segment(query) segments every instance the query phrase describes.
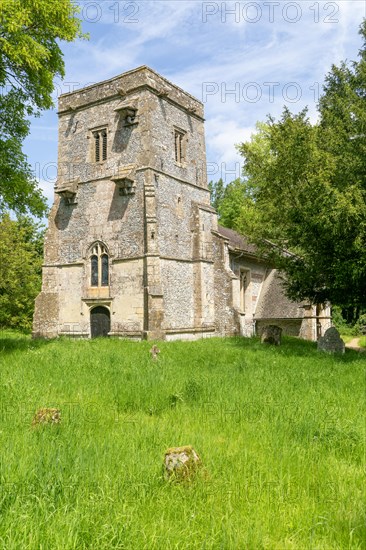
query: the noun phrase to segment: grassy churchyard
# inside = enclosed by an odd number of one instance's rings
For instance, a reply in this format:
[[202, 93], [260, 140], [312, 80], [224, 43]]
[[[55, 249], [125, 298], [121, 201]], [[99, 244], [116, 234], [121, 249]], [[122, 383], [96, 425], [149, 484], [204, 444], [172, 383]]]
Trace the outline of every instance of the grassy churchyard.
[[[155, 362], [149, 353], [152, 343], [110, 340], [34, 342], [27, 336], [5, 331], [0, 334], [0, 379], [1, 397], [0, 442], [1, 453], [0, 546], [5, 549], [63, 550], [76, 549], [231, 549], [326, 550], [366, 548], [365, 507], [365, 377], [366, 355], [348, 349], [344, 357], [317, 353], [315, 344], [287, 337], [280, 348], [262, 346], [257, 339], [218, 339], [157, 344], [161, 351]], [[192, 444], [205, 465], [193, 480], [181, 484], [165, 481], [162, 475], [163, 454], [168, 447]], [[60, 424], [31, 426], [35, 412], [41, 407], [53, 407], [61, 410]]]

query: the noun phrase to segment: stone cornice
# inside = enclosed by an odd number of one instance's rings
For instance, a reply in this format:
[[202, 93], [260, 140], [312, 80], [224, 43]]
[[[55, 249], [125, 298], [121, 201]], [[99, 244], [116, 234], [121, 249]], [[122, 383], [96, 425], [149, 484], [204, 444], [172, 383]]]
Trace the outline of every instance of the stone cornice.
[[159, 97], [181, 108], [190, 115], [203, 121], [203, 103], [148, 67], [143, 66], [119, 75], [109, 80], [94, 84], [78, 90], [61, 95], [59, 99], [59, 115], [75, 111], [116, 99], [124, 98], [144, 89], [150, 91]]

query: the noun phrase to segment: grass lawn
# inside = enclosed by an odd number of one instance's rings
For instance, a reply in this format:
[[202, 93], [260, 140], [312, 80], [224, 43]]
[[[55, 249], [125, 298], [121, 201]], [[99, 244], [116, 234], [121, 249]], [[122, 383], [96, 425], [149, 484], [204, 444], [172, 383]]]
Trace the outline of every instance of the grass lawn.
[[[1, 396], [0, 441], [1, 454], [0, 546], [6, 550], [139, 549], [325, 550], [366, 549], [364, 432], [366, 355], [348, 349], [341, 358], [318, 353], [312, 343], [287, 338], [280, 348], [265, 347], [254, 339], [210, 339], [193, 342], [158, 343], [161, 352], [157, 361], [152, 361], [149, 353], [152, 343], [109, 340], [46, 342], [4, 331], [0, 335], [0, 388]], [[183, 484], [168, 483], [162, 479], [162, 464], [165, 448], [193, 444], [206, 468], [194, 482]], [[31, 428], [33, 413], [41, 407], [60, 407], [63, 420], [60, 425]]]
[[362, 336], [361, 338], [360, 336], [359, 345], [362, 347], [366, 347], [366, 336]]

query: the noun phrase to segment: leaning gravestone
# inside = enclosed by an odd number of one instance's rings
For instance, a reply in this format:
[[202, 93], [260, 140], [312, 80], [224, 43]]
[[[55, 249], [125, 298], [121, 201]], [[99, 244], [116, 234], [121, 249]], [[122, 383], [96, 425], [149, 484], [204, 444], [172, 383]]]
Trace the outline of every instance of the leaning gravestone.
[[340, 337], [338, 330], [334, 327], [328, 328], [323, 336], [319, 338], [317, 347], [318, 351], [324, 351], [330, 353], [345, 353], [345, 346], [344, 342]]
[[279, 327], [275, 325], [267, 325], [269, 326], [265, 326], [262, 332], [261, 339], [261, 343], [264, 343], [276, 345], [281, 345], [281, 341], [282, 329]]
[[190, 481], [202, 464], [200, 458], [197, 453], [191, 445], [187, 446], [170, 448], [165, 453], [163, 470], [165, 479], [175, 481]]

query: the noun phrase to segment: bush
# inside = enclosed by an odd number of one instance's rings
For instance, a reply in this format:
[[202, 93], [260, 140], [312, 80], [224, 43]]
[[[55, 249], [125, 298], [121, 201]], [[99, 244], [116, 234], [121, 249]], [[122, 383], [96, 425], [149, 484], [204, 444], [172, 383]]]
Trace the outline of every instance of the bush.
[[[332, 321], [334, 325], [341, 334], [347, 336], [356, 336], [361, 333], [366, 335], [366, 315], [360, 316], [357, 322], [353, 324], [347, 323], [342, 314], [342, 308], [339, 306], [332, 306]], [[362, 332], [360, 322], [363, 317], [364, 319], [363, 324], [365, 332]]]
[[357, 332], [362, 334], [365, 335], [366, 335], [366, 314], [362, 314], [364, 315], [361, 315], [355, 325], [355, 329], [357, 329]]

